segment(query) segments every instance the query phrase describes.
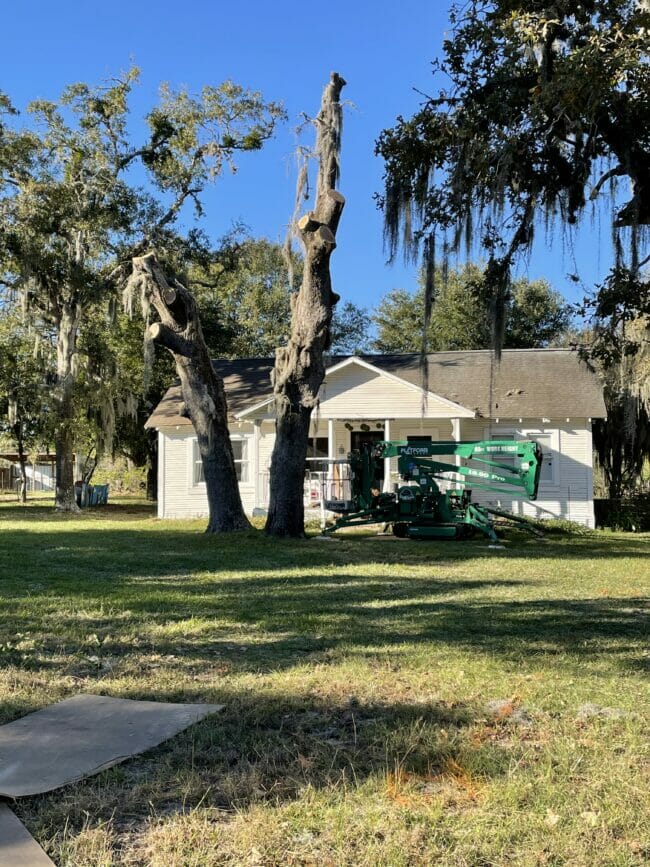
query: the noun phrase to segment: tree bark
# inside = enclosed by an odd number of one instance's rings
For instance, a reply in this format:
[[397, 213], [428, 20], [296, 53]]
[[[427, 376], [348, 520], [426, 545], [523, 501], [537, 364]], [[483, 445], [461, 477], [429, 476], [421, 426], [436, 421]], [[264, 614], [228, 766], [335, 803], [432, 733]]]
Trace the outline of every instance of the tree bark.
[[251, 527], [243, 509], [227, 420], [227, 405], [223, 381], [214, 370], [203, 335], [197, 306], [191, 293], [178, 282], [168, 283], [154, 253], [133, 259], [133, 274], [131, 280], [134, 287], [144, 288], [161, 320], [150, 326], [148, 336], [171, 352], [175, 361], [186, 409], [195, 429], [202, 462], [209, 508], [209, 521], [206, 533], [216, 533], [246, 529]]
[[340, 94], [346, 82], [336, 73], [332, 73], [329, 84], [324, 89], [320, 111], [316, 119], [319, 168], [315, 209], [299, 220], [297, 226], [305, 251], [303, 277], [300, 290], [292, 296], [292, 319], [290, 340], [285, 347], [278, 348], [272, 377], [275, 400], [276, 422], [276, 438], [271, 461], [269, 509], [265, 529], [268, 535], [297, 537], [304, 536], [304, 478], [310, 421], [325, 374], [323, 353], [330, 346], [332, 313], [339, 296], [332, 291], [329, 261], [336, 244], [335, 238], [345, 199], [335, 188], [339, 173], [341, 114]]
[[78, 512], [79, 508], [76, 502], [74, 487], [74, 440], [71, 416], [65, 417], [62, 410], [57, 428], [55, 445], [56, 469], [55, 510], [65, 512]]
[[24, 449], [24, 444], [22, 432], [23, 428], [19, 418], [13, 429], [14, 436], [17, 446], [19, 463], [21, 475], [21, 481], [18, 496], [19, 502], [23, 503], [27, 503], [27, 478], [26, 474], [27, 456]]
[[74, 385], [73, 358], [75, 353], [79, 313], [76, 308], [68, 304], [63, 304], [57, 317], [57, 378], [55, 396], [57, 419], [55, 438], [56, 472], [55, 507], [56, 511], [71, 512], [79, 511], [76, 501], [74, 487], [74, 412], [73, 395]]

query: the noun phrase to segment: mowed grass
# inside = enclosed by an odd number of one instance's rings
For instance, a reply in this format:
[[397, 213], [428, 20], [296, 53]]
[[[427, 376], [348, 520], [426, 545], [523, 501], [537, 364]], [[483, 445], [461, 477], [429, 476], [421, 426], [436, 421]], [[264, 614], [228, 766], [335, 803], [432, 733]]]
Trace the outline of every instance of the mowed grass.
[[649, 535], [597, 534], [540, 540], [511, 535], [504, 550], [490, 550], [482, 539], [466, 543], [418, 543], [356, 534], [336, 541], [270, 541], [257, 531], [224, 538], [203, 535], [204, 522], [158, 522], [146, 506], [114, 505], [75, 517], [56, 516], [48, 506], [0, 506], [0, 724], [82, 691], [153, 700], [222, 702], [226, 709], [143, 756], [60, 791], [15, 802], [16, 812], [58, 865], [150, 865], [156, 867], [235, 865], [642, 865], [650, 858], [648, 811], [648, 637]]

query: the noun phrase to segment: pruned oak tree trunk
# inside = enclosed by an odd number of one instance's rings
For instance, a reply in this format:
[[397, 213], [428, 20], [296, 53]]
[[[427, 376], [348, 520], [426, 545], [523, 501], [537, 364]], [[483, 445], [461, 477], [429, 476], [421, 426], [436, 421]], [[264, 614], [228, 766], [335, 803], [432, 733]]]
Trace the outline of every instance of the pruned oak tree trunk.
[[296, 537], [304, 536], [304, 480], [310, 421], [325, 374], [323, 354], [330, 344], [333, 308], [340, 297], [332, 291], [329, 265], [330, 257], [336, 246], [335, 238], [345, 199], [336, 189], [339, 172], [341, 113], [340, 93], [346, 82], [336, 73], [332, 73], [330, 82], [324, 89], [320, 111], [316, 119], [319, 169], [315, 206], [313, 211], [300, 218], [296, 226], [305, 250], [303, 277], [300, 290], [291, 297], [291, 334], [287, 345], [277, 349], [273, 374], [276, 420], [276, 437], [271, 461], [269, 509], [265, 529], [268, 535]]
[[213, 368], [202, 330], [198, 310], [192, 294], [178, 282], [168, 282], [153, 252], [133, 259], [132, 284], [144, 289], [160, 318], [160, 322], [153, 323], [149, 328], [148, 336], [172, 353], [181, 383], [182, 394], [187, 414], [194, 425], [201, 457], [209, 507], [209, 522], [205, 532], [214, 533], [242, 530], [250, 526], [243, 509], [227, 422], [227, 405], [223, 381]]

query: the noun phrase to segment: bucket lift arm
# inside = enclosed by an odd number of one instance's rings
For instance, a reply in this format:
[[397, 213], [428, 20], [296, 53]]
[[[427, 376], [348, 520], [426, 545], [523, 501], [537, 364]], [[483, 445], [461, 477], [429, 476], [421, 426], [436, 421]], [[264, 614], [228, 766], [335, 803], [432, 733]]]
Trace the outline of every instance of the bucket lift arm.
[[[536, 499], [542, 458], [541, 449], [537, 443], [530, 441], [492, 440], [488, 441], [447, 441], [425, 442], [387, 441], [379, 442], [373, 452], [378, 459], [398, 457], [398, 473], [405, 481], [422, 474], [435, 478], [447, 473], [452, 473], [474, 480], [473, 486], [508, 493], [513, 492], [495, 486], [519, 487], [524, 489], [529, 499]], [[455, 456], [481, 465], [481, 467], [451, 464], [435, 460], [433, 456], [449, 456]], [[512, 459], [512, 463], [502, 463], [494, 458], [507, 457]]]
[[[487, 441], [437, 441], [433, 442], [381, 441], [349, 455], [352, 499], [343, 501], [325, 501], [326, 508], [342, 515], [326, 532], [333, 532], [341, 526], [355, 526], [381, 522], [392, 525], [395, 535], [407, 535], [412, 538], [463, 538], [477, 529], [496, 542], [496, 535], [488, 513], [495, 511], [471, 502], [471, 491], [464, 486], [471, 481], [472, 487], [498, 493], [521, 494], [533, 500], [537, 495], [543, 455], [538, 444], [531, 441], [491, 440]], [[400, 479], [410, 485], [396, 488], [395, 493], [380, 493], [377, 478], [382, 461], [397, 456]], [[461, 458], [458, 463], [451, 464], [435, 458], [449, 456]], [[443, 492], [437, 484], [442, 479], [454, 487]]]

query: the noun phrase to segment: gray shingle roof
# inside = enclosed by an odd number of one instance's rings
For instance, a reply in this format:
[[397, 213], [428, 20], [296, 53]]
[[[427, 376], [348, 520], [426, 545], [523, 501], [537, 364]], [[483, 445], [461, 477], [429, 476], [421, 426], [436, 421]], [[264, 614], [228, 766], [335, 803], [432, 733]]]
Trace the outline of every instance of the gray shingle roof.
[[[499, 364], [493, 361], [490, 351], [465, 351], [432, 353], [428, 357], [428, 390], [476, 412], [479, 416], [497, 418], [572, 418], [602, 417], [606, 415], [601, 386], [597, 377], [579, 357], [577, 352], [564, 349], [504, 350]], [[231, 417], [271, 396], [270, 375], [274, 359], [215, 360], [214, 367], [223, 376]], [[419, 386], [423, 385], [418, 354], [364, 355], [363, 359], [378, 368]], [[190, 424], [189, 420], [181, 415], [183, 405], [179, 385], [175, 384], [167, 392], [146, 423], [146, 427], [151, 428]], [[328, 367], [340, 363], [346, 357], [334, 357]]]

